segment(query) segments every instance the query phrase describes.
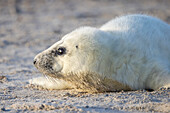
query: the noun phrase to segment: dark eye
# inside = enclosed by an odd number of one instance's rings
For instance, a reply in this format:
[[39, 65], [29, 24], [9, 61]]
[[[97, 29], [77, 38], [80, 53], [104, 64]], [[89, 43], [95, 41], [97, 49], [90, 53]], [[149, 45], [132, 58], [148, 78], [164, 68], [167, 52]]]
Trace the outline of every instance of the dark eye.
[[56, 51], [57, 55], [62, 55], [66, 53], [66, 49], [62, 47], [60, 48]]

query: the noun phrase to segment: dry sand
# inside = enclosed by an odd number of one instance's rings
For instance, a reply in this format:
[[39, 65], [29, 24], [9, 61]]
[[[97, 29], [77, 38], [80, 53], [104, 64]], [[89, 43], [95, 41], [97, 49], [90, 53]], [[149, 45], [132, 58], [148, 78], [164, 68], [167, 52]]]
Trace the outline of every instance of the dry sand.
[[60, 39], [65, 34], [80, 26], [91, 26], [98, 27], [114, 17], [126, 14], [135, 13], [143, 13], [152, 15], [160, 18], [169, 23], [170, 23], [170, 0], [0, 0], [0, 112], [121, 112], [170, 112], [170, 89], [164, 89], [150, 92], [144, 90], [140, 91], [118, 92], [110, 92], [106, 93], [90, 94], [73, 90], [55, 90], [51, 91], [38, 89], [28, 84], [28, 80], [34, 77], [43, 76], [35, 68], [32, 64], [33, 59], [36, 54], [45, 49]]

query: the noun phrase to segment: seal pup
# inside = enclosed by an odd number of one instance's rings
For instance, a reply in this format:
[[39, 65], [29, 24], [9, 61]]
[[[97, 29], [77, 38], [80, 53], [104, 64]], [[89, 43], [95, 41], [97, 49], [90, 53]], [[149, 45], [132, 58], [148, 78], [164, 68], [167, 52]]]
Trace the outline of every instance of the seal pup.
[[35, 84], [41, 85], [49, 89], [57, 89], [74, 88], [79, 89], [90, 92], [97, 92], [114, 91], [127, 90], [150, 89], [156, 90], [162, 87], [170, 87], [170, 25], [157, 18], [145, 15], [137, 14], [132, 14], [134, 15], [129, 15], [118, 17], [110, 21], [99, 28], [89, 27], [82, 27], [77, 29], [66, 35], [59, 41], [46, 50], [38, 54], [34, 59], [34, 64], [37, 69], [45, 75], [46, 75], [48, 79], [37, 78], [30, 81], [30, 83]]

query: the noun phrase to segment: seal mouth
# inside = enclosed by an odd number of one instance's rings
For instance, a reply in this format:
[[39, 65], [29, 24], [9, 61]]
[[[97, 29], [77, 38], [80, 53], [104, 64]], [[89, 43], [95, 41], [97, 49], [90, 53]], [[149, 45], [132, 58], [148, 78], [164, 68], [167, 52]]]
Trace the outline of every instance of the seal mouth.
[[42, 68], [38, 67], [40, 66], [35, 66], [38, 70], [40, 72], [44, 75], [49, 76], [54, 78], [58, 78], [59, 79], [64, 78], [63, 74], [61, 73], [62, 67], [61, 69], [57, 71], [52, 68], [52, 66], [46, 66]]
[[40, 60], [34, 60], [33, 62], [34, 66], [38, 69], [37, 70], [45, 75], [55, 78], [62, 78], [62, 74], [60, 74], [63, 68], [62, 66], [58, 65], [57, 65], [52, 62], [54, 60], [49, 59], [51, 60], [48, 59], [48, 60], [43, 57], [42, 56], [42, 60], [40, 63]]

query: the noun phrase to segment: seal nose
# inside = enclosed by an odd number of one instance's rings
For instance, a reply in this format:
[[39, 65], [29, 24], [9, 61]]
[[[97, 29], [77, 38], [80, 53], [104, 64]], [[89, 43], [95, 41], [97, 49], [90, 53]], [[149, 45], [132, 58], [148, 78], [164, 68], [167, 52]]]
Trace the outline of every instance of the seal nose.
[[36, 60], [34, 60], [33, 62], [34, 66], [36, 64]]

